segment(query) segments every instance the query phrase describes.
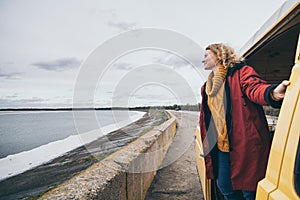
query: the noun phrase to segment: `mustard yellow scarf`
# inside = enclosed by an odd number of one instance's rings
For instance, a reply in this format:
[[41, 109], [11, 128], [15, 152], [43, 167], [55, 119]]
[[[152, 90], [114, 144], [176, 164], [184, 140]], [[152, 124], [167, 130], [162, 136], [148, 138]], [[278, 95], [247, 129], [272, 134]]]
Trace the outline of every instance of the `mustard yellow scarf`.
[[227, 71], [227, 67], [225, 70], [224, 66], [218, 66], [218, 70], [215, 74], [212, 72], [209, 74], [206, 86], [206, 93], [208, 97], [208, 105], [210, 109], [218, 135], [218, 146], [219, 150], [225, 152], [229, 152], [229, 147], [228, 136], [227, 132], [224, 107], [224, 102], [225, 82]]

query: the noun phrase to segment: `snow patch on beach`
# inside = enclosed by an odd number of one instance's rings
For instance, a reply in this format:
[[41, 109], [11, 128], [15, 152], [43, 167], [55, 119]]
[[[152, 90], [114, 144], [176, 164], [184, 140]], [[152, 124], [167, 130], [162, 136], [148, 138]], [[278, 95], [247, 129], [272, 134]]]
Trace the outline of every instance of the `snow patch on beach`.
[[136, 112], [132, 111], [134, 112], [130, 112], [130, 119], [103, 127], [100, 129], [93, 130], [79, 135], [73, 135], [61, 140], [49, 143], [41, 146], [37, 148], [12, 155], [10, 155], [4, 158], [0, 159], [0, 181], [10, 177], [14, 176], [31, 169], [35, 167], [48, 162], [72, 150], [81, 146], [89, 143], [109, 133], [136, 121], [142, 117], [146, 113], [142, 112]]

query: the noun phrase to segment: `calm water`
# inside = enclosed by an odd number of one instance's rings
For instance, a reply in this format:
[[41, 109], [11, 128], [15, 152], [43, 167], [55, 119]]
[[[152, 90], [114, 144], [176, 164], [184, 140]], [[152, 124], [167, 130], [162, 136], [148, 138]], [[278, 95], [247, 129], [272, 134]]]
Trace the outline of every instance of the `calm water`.
[[[10, 155], [33, 149], [45, 144], [66, 138], [72, 135], [78, 134], [78, 130], [81, 133], [105, 126], [119, 122], [122, 120], [130, 120], [130, 116], [137, 114], [133, 112], [121, 111], [77, 111], [79, 122], [78, 120], [75, 127], [74, 117], [72, 111], [48, 111], [43, 112], [33, 111], [29, 112], [23, 111], [18, 111], [16, 112], [0, 112], [0, 159]], [[91, 114], [96, 115], [97, 122], [95, 125], [95, 120], [91, 120]]]

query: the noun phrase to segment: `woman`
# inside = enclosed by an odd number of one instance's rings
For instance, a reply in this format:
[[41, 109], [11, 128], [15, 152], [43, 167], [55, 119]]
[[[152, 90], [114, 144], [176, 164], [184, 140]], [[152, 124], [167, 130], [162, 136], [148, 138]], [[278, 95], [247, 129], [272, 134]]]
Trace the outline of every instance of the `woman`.
[[270, 141], [267, 123], [262, 105], [270, 105], [273, 107], [280, 107], [286, 88], [289, 84], [289, 81], [284, 81], [278, 85], [271, 85], [262, 80], [252, 67], [248, 66], [237, 57], [231, 47], [221, 44], [211, 44], [206, 49], [205, 56], [203, 62], [205, 70], [212, 70], [208, 79], [201, 89], [202, 100], [200, 112], [200, 126], [204, 149], [206, 168], [206, 173], [208, 178], [216, 180], [218, 188], [223, 195], [225, 199], [248, 199], [254, 200], [258, 181], [264, 178], [270, 147]]

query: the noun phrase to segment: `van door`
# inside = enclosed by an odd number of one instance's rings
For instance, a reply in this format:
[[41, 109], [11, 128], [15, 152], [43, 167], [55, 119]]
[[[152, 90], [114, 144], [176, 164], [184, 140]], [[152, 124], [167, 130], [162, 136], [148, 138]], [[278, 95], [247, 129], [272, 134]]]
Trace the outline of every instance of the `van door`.
[[295, 199], [300, 199], [297, 192], [300, 191], [298, 182], [297, 173], [299, 173], [299, 159], [296, 163], [296, 158], [300, 157], [298, 149], [299, 142], [300, 128], [300, 93], [300, 41], [298, 38], [298, 44], [295, 62], [290, 78], [291, 84], [287, 89], [283, 103], [280, 111], [272, 145], [267, 169], [266, 176], [258, 185], [256, 199], [261, 200], [272, 199], [276, 200]]

